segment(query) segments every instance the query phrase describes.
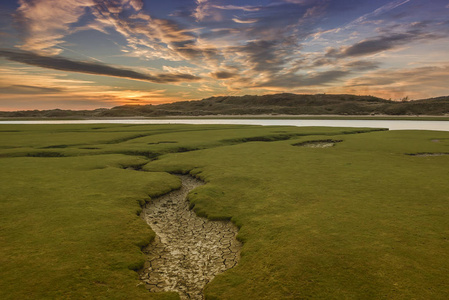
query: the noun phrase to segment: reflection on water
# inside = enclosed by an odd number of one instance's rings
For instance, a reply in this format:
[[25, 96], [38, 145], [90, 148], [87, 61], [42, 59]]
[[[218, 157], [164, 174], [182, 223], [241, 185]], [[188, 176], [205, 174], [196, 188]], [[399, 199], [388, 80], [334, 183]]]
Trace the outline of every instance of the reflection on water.
[[380, 128], [387, 128], [391, 130], [428, 130], [449, 131], [449, 121], [394, 120], [319, 120], [309, 119], [305, 120], [293, 119], [126, 119], [104, 120], [45, 120], [23, 121], [0, 121], [0, 124], [101, 124], [190, 124], [206, 124], [249, 125], [280, 126], [300, 126], [298, 127], [311, 126], [338, 127], [357, 127]]

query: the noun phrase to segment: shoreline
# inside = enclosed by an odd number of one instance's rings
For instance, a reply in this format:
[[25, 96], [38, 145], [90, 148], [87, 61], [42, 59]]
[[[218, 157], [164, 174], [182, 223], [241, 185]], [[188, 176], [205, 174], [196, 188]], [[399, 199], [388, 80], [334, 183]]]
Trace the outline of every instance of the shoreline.
[[121, 117], [68, 117], [64, 118], [52, 117], [38, 117], [34, 118], [26, 117], [0, 117], [0, 121], [43, 121], [47, 120], [51, 121], [64, 120], [123, 120], [129, 119], [136, 120], [159, 120], [182, 119], [272, 119], [277, 120], [275, 119], [310, 120], [308, 119], [317, 120], [406, 120], [429, 121], [449, 121], [449, 115], [297, 115], [275, 114], [247, 115], [206, 115], [192, 116], [178, 115], [154, 117], [137, 116]]

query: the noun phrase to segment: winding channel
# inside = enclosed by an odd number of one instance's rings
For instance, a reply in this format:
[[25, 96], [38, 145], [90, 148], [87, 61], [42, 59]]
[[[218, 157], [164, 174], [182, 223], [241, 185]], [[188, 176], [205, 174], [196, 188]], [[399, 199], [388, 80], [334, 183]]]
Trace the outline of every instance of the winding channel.
[[239, 229], [228, 221], [212, 221], [199, 217], [190, 209], [186, 194], [204, 183], [190, 176], [180, 175], [182, 182], [182, 188], [152, 200], [143, 210], [142, 216], [157, 235], [155, 239], [146, 250], [148, 259], [140, 276], [146, 287], [150, 292], [173, 291], [178, 292], [181, 299], [204, 299], [203, 292], [204, 286], [218, 274], [235, 266], [240, 258], [241, 243], [235, 239]]

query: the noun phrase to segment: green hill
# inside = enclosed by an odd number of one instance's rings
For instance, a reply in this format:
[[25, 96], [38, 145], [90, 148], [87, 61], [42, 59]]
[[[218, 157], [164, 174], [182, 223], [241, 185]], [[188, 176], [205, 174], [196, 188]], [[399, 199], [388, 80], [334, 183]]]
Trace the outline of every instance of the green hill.
[[36, 117], [53, 118], [76, 117], [86, 118], [93, 117], [150, 117], [175, 116], [235, 115], [251, 115], [272, 114], [295, 115], [403, 115], [407, 116], [414, 115], [431, 115], [440, 116], [449, 114], [449, 96], [409, 101], [392, 101], [370, 96], [361, 96], [342, 94], [338, 95], [328, 94], [305, 95], [284, 93], [280, 94], [257, 96], [252, 95], [238, 96], [225, 96], [213, 97], [201, 100], [184, 101], [157, 105], [131, 105], [119, 106], [108, 109], [98, 109], [90, 111], [52, 110], [34, 111], [0, 112], [0, 117], [24, 117], [31, 118]]

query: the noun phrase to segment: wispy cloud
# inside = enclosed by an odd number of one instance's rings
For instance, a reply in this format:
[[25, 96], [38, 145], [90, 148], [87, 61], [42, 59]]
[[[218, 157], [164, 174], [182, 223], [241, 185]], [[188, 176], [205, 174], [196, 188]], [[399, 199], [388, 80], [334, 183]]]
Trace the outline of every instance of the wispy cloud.
[[221, 19], [221, 15], [217, 12], [215, 11], [214, 13], [213, 8], [215, 7], [211, 4], [209, 0], [196, 0], [197, 5], [192, 15], [196, 20], [198, 22], [200, 22], [206, 19], [206, 18], [210, 18], [216, 21], [220, 20]]
[[440, 66], [432, 66], [415, 68], [395, 69], [386, 69], [374, 71], [358, 77], [347, 80], [340, 88], [350, 92], [358, 91], [367, 94], [374, 94], [380, 97], [399, 99], [408, 95], [415, 99], [431, 97], [437, 95], [442, 95], [446, 93], [447, 79], [449, 76], [449, 64], [444, 64]]
[[61, 88], [53, 88], [37, 86], [27, 85], [21, 85], [13, 84], [15, 85], [11, 85], [3, 87], [2, 88], [2, 93], [5, 94], [32, 94], [51, 93], [60, 93], [65, 91], [65, 89]]
[[53, 1], [44, 0], [40, 1], [26, 0], [19, 0], [20, 6], [15, 15], [16, 20], [20, 25], [24, 42], [20, 47], [25, 50], [37, 51], [55, 55], [60, 53], [62, 50], [54, 47], [64, 42], [62, 39], [70, 32], [71, 25], [77, 22], [85, 12], [86, 8], [94, 5], [93, 0], [75, 0]]
[[96, 75], [110, 76], [136, 80], [147, 81], [157, 83], [173, 83], [187, 81], [195, 81], [201, 78], [188, 74], [147, 74], [123, 68], [120, 68], [94, 62], [87, 62], [77, 61], [62, 57], [56, 56], [45, 56], [31, 52], [10, 50], [0, 50], [0, 56], [12, 61], [40, 67], [50, 69], [65, 71], [82, 73]]
[[[412, 28], [405, 32], [401, 33], [389, 33], [384, 35], [378, 36], [363, 40], [352, 45], [339, 48], [332, 48], [327, 51], [327, 56], [332, 57], [341, 57], [366, 56], [393, 49], [411, 42], [427, 40], [434, 40], [442, 37], [441, 35], [430, 33], [418, 28]], [[412, 27], [416, 27], [418, 26], [412, 25]]]
[[[200, 29], [192, 26], [187, 28], [172, 20], [156, 18], [147, 13], [143, 12], [133, 13], [132, 11], [125, 14], [116, 14], [110, 12], [116, 10], [115, 5], [110, 3], [107, 5], [95, 6], [92, 11], [97, 21], [102, 23], [109, 28], [114, 30], [120, 34], [126, 39], [127, 43], [123, 50], [129, 56], [133, 56], [150, 60], [155, 59], [162, 59], [170, 61], [184, 61], [186, 60], [206, 62], [210, 64], [217, 59], [217, 49], [211, 44], [206, 45], [198, 39], [197, 34]], [[202, 1], [198, 5], [206, 5], [208, 1]]]
[[232, 20], [236, 23], [246, 24], [250, 24], [258, 22], [258, 20], [256, 19], [249, 19], [243, 20], [236, 18], [232, 18]]
[[219, 71], [211, 73], [211, 76], [216, 79], [229, 79], [237, 76], [237, 74], [235, 73], [230, 72], [226, 71]]
[[224, 10], [241, 10], [249, 12], [253, 12], [258, 11], [262, 8], [261, 7], [255, 6], [246, 6], [228, 5], [213, 5], [214, 8], [216, 8]]
[[308, 5], [312, 4], [317, 1], [315, 0], [283, 0], [283, 2], [291, 3], [301, 5]]
[[380, 7], [373, 11], [362, 16], [351, 22], [344, 27], [349, 27], [354, 26], [361, 23], [373, 17], [376, 17], [380, 15], [390, 11], [411, 1], [412, 0], [397, 0], [388, 3]]
[[320, 86], [322, 87], [334, 82], [339, 81], [350, 74], [350, 71], [344, 70], [328, 70], [330, 71], [314, 72], [306, 75], [302, 74], [296, 74], [292, 73], [288, 74], [284, 74], [280, 76], [273, 77], [268, 80], [257, 85], [257, 87], [272, 87], [295, 88], [299, 88], [313, 86]]

